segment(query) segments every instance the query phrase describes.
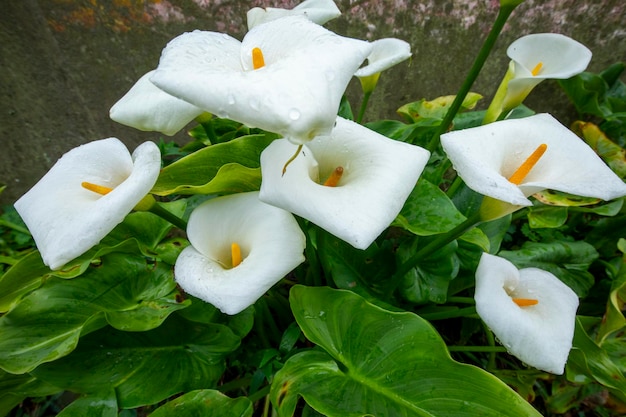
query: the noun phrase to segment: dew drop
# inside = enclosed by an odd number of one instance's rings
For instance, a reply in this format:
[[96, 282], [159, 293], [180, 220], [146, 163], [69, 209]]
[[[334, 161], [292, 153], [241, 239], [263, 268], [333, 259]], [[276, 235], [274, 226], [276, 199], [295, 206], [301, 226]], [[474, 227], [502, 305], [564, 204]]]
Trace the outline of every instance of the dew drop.
[[301, 116], [300, 110], [293, 108], [290, 110], [289, 111], [289, 118], [294, 121], [298, 120]]
[[227, 101], [229, 105], [234, 105], [236, 101], [235, 96], [233, 94], [229, 94], [227, 97]]
[[260, 108], [259, 100], [256, 98], [251, 98], [249, 102], [250, 107], [257, 112]]

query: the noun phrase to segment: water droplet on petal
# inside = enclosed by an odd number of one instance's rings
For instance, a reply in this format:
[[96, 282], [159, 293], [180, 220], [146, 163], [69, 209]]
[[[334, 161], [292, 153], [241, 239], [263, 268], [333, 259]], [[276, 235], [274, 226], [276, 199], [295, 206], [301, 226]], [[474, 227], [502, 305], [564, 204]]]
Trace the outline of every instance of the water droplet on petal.
[[298, 120], [301, 116], [300, 110], [293, 108], [290, 110], [289, 111], [289, 118], [294, 121]]
[[257, 112], [260, 108], [259, 100], [256, 98], [251, 98], [249, 102], [250, 107]]
[[227, 101], [229, 105], [234, 105], [236, 101], [235, 96], [231, 94], [230, 93], [227, 97]]

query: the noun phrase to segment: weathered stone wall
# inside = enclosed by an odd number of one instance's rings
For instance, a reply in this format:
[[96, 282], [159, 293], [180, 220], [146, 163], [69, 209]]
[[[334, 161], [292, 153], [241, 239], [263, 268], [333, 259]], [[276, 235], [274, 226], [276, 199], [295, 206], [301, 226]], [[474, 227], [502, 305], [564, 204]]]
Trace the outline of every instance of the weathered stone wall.
[[[108, 110], [133, 84], [140, 76], [157, 65], [160, 52], [170, 38], [193, 29], [224, 31], [240, 39], [245, 32], [245, 12], [253, 6], [293, 7], [299, 0], [259, 1], [193, 0], [0, 0], [0, 182], [9, 186], [0, 198], [2, 204], [11, 203], [36, 182], [64, 152], [82, 143], [111, 136], [119, 137], [132, 149], [143, 140], [159, 140], [160, 134], [139, 131], [114, 123], [108, 117]], [[497, 12], [498, 0], [341, 0], [337, 2], [344, 15], [325, 26], [343, 35], [371, 40], [386, 37], [398, 37], [411, 42], [414, 57], [410, 63], [403, 63], [383, 74], [367, 114], [366, 119], [395, 118], [395, 109], [406, 102], [452, 94], [461, 84]], [[626, 16], [626, 5], [623, 0], [527, 0], [513, 14], [473, 90], [486, 96], [481, 105], [485, 108], [509, 62], [504, 52], [511, 41], [527, 33], [556, 32], [571, 36], [589, 47], [595, 53], [589, 69], [598, 71], [617, 61], [626, 59], [626, 30], [622, 25]], [[526, 102], [538, 111], [549, 111], [566, 120], [571, 114], [571, 108], [554, 82], [548, 81], [538, 87]], [[357, 81], [348, 87], [352, 103], [355, 108], [360, 97]], [[174, 138], [184, 142], [184, 133]]]

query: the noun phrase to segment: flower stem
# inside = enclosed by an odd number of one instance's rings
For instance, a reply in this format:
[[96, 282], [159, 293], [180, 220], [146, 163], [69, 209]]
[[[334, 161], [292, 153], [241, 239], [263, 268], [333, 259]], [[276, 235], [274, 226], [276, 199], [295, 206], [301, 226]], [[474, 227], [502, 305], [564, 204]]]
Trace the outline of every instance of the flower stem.
[[418, 315], [424, 319], [429, 321], [438, 320], [443, 320], [452, 318], [465, 317], [477, 314], [475, 306], [470, 307], [460, 308], [456, 308], [439, 312], [421, 313], [418, 312]]
[[372, 94], [372, 90], [364, 93], [361, 103], [358, 115], [357, 116], [356, 122], [360, 124], [361, 123], [368, 104], [370, 98]]
[[271, 387], [271, 385], [267, 385], [252, 394], [248, 396], [248, 399], [253, 403], [268, 395], [270, 391]]
[[433, 151], [437, 146], [440, 140], [440, 136], [448, 130], [473, 84], [480, 72], [494, 45], [502, 29], [508, 18], [518, 4], [508, 4], [500, 6], [497, 17], [474, 62], [469, 72], [449, 109], [440, 125], [438, 130], [429, 143], [427, 149]]
[[495, 350], [490, 351], [487, 367], [488, 370], [496, 369], [496, 358], [495, 354], [496, 352], [496, 348], [504, 349], [505, 353], [506, 351], [505, 347], [500, 346], [496, 346], [495, 342], [495, 338], [491, 330], [483, 321], [483, 325], [485, 329], [485, 333], [489, 346]]
[[164, 208], [164, 207], [157, 203], [154, 203], [148, 211], [160, 217], [169, 222], [175, 226], [183, 230], [187, 230], [187, 222], [184, 220], [173, 214]]
[[398, 281], [422, 260], [426, 258], [434, 253], [480, 223], [480, 213], [476, 213], [448, 232], [440, 235], [418, 251], [409, 259], [399, 266], [393, 278], [394, 281]]
[[475, 304], [475, 302], [474, 298], [470, 297], [448, 297], [447, 300], [448, 303], [470, 304]]
[[451, 352], [484, 352], [493, 353], [506, 352], [506, 348], [499, 346], [448, 346], [448, 350]]

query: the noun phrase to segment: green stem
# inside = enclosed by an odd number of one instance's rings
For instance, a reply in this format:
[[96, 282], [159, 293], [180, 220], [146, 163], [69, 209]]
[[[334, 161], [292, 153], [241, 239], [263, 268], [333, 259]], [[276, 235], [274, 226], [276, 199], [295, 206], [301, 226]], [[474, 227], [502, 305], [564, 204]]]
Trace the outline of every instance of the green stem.
[[234, 380], [217, 387], [218, 390], [223, 393], [230, 392], [246, 387], [250, 384], [252, 377], [245, 377], [238, 379]]
[[446, 192], [446, 195], [450, 198], [452, 198], [463, 183], [462, 179], [457, 175], [454, 179]]
[[154, 203], [148, 211], [160, 217], [174, 225], [179, 228], [183, 230], [187, 230], [187, 222], [165, 209], [164, 207], [157, 203]]
[[419, 316], [426, 320], [432, 321], [433, 320], [441, 320], [453, 318], [464, 317], [471, 316], [476, 314], [476, 309], [475, 305], [470, 307], [460, 308], [448, 310], [440, 312], [424, 313], [418, 313]]
[[475, 302], [474, 298], [470, 297], [448, 297], [447, 300], [448, 303], [470, 304], [475, 304]]
[[506, 351], [505, 347], [497, 346], [496, 347], [495, 338], [491, 330], [483, 321], [483, 323], [487, 340], [489, 347], [493, 348], [494, 350], [490, 353], [487, 366], [488, 370], [492, 369], [496, 369], [496, 353], [495, 349], [497, 348], [504, 349], [505, 353]]
[[501, 352], [506, 352], [506, 348], [499, 346], [448, 346], [448, 350], [451, 352], [486, 352], [494, 354]]
[[248, 396], [248, 399], [253, 403], [268, 395], [270, 391], [271, 387], [271, 385], [267, 385], [263, 387], [263, 388]]
[[391, 279], [396, 283], [396, 287], [400, 279], [421, 261], [434, 253], [480, 223], [480, 213], [476, 213], [450, 231], [440, 235], [414, 254], [412, 257], [399, 266], [395, 274]]
[[497, 17], [474, 62], [468, 74], [443, 120], [438, 130], [429, 143], [427, 149], [433, 151], [437, 146], [440, 140], [440, 136], [448, 130], [472, 86], [479, 74], [495, 43], [502, 29], [508, 18], [517, 5], [501, 5]]
[[372, 94], [372, 91], [368, 91], [370, 92], [365, 92], [360, 106], [359, 112], [357, 116], [356, 122], [360, 124], [362, 120], [368, 104], [370, 98]]

